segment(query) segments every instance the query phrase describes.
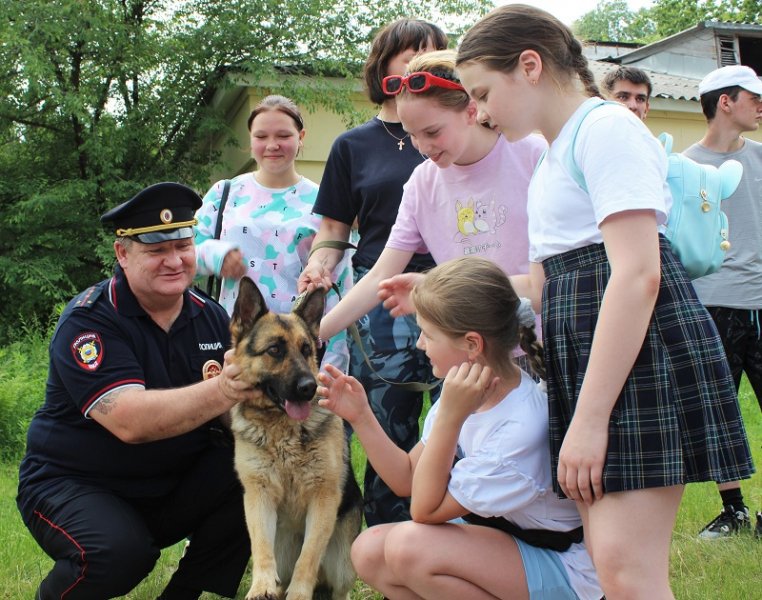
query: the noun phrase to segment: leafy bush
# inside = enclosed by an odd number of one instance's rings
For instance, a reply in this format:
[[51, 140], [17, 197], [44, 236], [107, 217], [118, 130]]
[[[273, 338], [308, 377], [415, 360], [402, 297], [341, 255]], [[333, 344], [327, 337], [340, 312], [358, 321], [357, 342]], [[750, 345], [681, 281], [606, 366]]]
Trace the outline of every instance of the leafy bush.
[[43, 403], [48, 364], [48, 341], [51, 328], [33, 324], [22, 324], [17, 331], [16, 339], [8, 345], [0, 348], [0, 459], [4, 461], [16, 461], [24, 451], [28, 425], [35, 411]]

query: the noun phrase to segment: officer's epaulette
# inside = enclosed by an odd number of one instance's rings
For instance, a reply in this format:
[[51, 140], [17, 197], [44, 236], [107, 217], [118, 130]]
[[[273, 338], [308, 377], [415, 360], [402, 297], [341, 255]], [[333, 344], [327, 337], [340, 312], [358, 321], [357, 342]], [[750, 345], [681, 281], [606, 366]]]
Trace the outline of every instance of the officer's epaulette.
[[74, 304], [73, 308], [83, 308], [90, 309], [102, 292], [104, 286], [97, 285], [93, 285], [79, 295]]

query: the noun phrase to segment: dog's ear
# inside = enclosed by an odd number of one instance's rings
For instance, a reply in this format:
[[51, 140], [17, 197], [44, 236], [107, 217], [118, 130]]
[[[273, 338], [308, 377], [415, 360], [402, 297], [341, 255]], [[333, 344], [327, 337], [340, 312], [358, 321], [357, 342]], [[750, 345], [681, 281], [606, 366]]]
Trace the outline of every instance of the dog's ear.
[[319, 332], [319, 326], [325, 310], [325, 290], [320, 287], [308, 293], [292, 307], [292, 312], [301, 318], [307, 325], [314, 338], [317, 339]]
[[230, 324], [231, 333], [234, 340], [239, 339], [242, 334], [247, 331], [263, 316], [268, 312], [268, 308], [262, 295], [255, 283], [249, 278], [245, 276], [239, 281], [239, 294], [236, 300]]

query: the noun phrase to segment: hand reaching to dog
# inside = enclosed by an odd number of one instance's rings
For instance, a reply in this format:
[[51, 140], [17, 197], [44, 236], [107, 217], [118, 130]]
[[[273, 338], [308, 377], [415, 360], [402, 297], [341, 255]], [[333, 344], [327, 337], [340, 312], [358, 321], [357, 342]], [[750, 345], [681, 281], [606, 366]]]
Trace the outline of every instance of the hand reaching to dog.
[[390, 313], [395, 318], [409, 314], [413, 314], [415, 310], [410, 297], [412, 290], [416, 284], [424, 275], [420, 273], [403, 273], [381, 281], [378, 285], [378, 297], [383, 303], [383, 305]]
[[354, 377], [348, 376], [332, 365], [327, 364], [324, 371], [318, 374], [319, 385], [317, 391], [319, 398], [318, 404], [334, 413], [354, 426], [358, 422], [369, 417], [374, 419], [364, 388]]

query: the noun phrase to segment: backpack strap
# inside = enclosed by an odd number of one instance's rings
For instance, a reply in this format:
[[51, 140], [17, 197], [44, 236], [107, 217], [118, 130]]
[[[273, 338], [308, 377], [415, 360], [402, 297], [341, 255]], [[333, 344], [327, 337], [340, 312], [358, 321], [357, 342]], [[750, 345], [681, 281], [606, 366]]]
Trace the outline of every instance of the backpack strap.
[[[231, 180], [227, 179], [224, 183], [222, 194], [220, 201], [220, 205], [218, 209], [215, 230], [214, 239], [220, 239], [223, 220], [223, 214], [228, 198], [231, 185]], [[206, 294], [218, 300], [220, 292], [221, 276], [219, 278], [213, 275], [208, 278], [206, 289]]]
[[577, 164], [574, 156], [574, 152], [580, 127], [585, 119], [591, 111], [601, 106], [608, 105], [613, 105], [622, 106], [617, 102], [598, 99], [598, 101], [589, 103], [578, 117], [572, 134], [572, 138], [567, 151], [564, 157], [564, 162], [569, 173], [577, 184], [585, 193], [589, 193], [582, 171]]
[[223, 219], [223, 215], [227, 202], [231, 185], [231, 180], [225, 180], [219, 208], [217, 218], [215, 230], [215, 234], [214, 238], [219, 240], [221, 233]]
[[664, 147], [665, 151], [668, 156], [672, 153], [673, 139], [672, 135], [667, 132], [662, 132], [658, 137], [658, 139]]

